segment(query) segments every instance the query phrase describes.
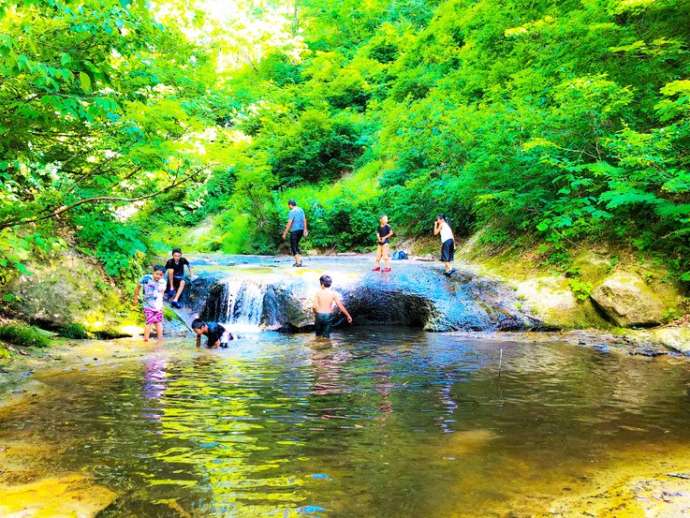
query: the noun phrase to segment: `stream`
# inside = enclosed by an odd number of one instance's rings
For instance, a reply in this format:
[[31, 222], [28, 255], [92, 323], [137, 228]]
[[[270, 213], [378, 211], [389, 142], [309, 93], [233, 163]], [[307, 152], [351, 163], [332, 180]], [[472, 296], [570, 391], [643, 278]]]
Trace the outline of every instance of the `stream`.
[[[192, 338], [176, 338], [146, 345], [135, 339], [81, 343], [80, 361], [65, 359], [33, 375], [36, 391], [0, 412], [0, 513], [4, 516], [58, 496], [58, 507], [99, 497], [84, 516], [305, 516], [418, 517], [571, 515], [600, 503], [604, 509], [621, 509], [621, 491], [609, 490], [623, 483], [627, 500], [639, 499], [639, 476], [654, 481], [668, 473], [690, 470], [690, 363], [680, 358], [642, 358], [554, 341], [537, 344], [463, 334], [426, 332], [418, 325], [362, 325], [339, 328], [330, 341], [317, 340], [310, 333], [282, 333], [262, 327], [268, 314], [278, 322], [282, 311], [273, 304], [273, 314], [257, 302], [257, 290], [247, 290], [246, 310], [230, 311], [224, 319], [239, 330], [241, 338], [223, 350], [194, 349]], [[233, 266], [207, 267], [206, 271], [225, 272], [204, 285], [208, 297], [214, 282], [226, 286]], [[316, 272], [305, 271], [278, 274], [280, 282], [293, 275], [311, 279]], [[188, 311], [207, 305], [197, 294], [187, 301]], [[243, 275], [257, 279], [256, 266], [247, 264]], [[690, 493], [689, 487], [669, 497], [671, 502]], [[237, 284], [232, 284], [233, 302], [239, 308]]]

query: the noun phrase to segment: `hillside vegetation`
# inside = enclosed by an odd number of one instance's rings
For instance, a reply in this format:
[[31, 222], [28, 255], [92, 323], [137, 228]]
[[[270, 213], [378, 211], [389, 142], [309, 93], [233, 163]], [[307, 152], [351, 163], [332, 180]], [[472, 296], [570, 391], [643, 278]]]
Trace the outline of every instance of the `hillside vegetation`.
[[72, 243], [100, 259], [110, 275], [132, 279], [147, 256], [174, 243], [209, 251], [273, 253], [278, 249], [287, 199], [295, 197], [311, 219], [310, 247], [357, 250], [370, 247], [378, 213], [387, 212], [400, 237], [428, 235], [434, 214], [444, 211], [461, 237], [482, 229], [482, 241], [493, 248], [531, 248], [544, 262], [568, 268], [572, 248], [587, 242], [605, 243], [662, 259], [680, 280], [690, 283], [690, 2], [678, 0], [533, 1], [305, 0], [289, 5], [267, 2], [232, 5], [242, 22], [223, 23], [199, 0], [193, 9], [181, 2], [136, 3], [88, 0], [79, 5], [59, 0], [30, 1], [4, 6], [0, 26], [0, 283], [18, 272], [27, 258]]

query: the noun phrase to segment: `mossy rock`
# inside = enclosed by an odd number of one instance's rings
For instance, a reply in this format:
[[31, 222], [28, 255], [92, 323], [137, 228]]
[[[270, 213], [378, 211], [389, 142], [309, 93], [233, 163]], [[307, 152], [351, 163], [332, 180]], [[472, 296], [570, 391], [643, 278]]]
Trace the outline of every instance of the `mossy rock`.
[[9, 324], [0, 326], [0, 340], [19, 346], [32, 347], [47, 347], [50, 343], [50, 338], [46, 333], [36, 327], [24, 324]]
[[542, 276], [515, 283], [517, 298], [523, 300], [523, 305], [543, 322], [544, 327], [558, 329], [570, 329], [582, 327], [606, 327], [607, 323], [598, 313], [589, 300], [578, 301], [570, 286], [569, 279], [558, 276]]
[[621, 327], [646, 326], [660, 325], [664, 318], [664, 304], [658, 294], [637, 275], [629, 272], [619, 271], [608, 277], [592, 291], [591, 298], [612, 322]]
[[109, 325], [121, 307], [120, 294], [95, 260], [77, 253], [70, 249], [57, 255], [47, 262], [34, 262], [27, 265], [28, 273], [20, 276], [6, 287], [5, 291], [14, 295], [8, 304], [6, 312], [22, 320], [34, 323], [59, 332], [63, 329], [72, 334], [84, 335], [73, 326], [77, 323], [87, 329], [97, 322], [101, 325]]

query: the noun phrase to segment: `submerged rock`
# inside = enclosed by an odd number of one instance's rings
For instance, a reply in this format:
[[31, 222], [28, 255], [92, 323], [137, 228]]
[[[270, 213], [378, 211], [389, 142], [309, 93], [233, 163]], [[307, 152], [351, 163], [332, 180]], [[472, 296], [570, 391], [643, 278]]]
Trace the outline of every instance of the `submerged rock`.
[[49, 477], [25, 484], [9, 486], [0, 486], [0, 516], [71, 516], [81, 518], [91, 517], [109, 505], [115, 498], [116, 494], [104, 487], [93, 484], [88, 478], [81, 474], [74, 473]]
[[639, 277], [632, 273], [619, 271], [608, 277], [592, 291], [591, 298], [610, 320], [620, 327], [651, 326], [660, 324], [663, 319], [664, 304], [650, 287]]

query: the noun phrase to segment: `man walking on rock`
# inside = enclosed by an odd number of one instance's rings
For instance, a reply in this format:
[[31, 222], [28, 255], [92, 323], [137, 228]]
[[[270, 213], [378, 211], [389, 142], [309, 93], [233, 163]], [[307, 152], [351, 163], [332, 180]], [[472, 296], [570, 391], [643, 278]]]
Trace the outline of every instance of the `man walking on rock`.
[[290, 239], [291, 255], [293, 255], [295, 260], [294, 267], [302, 267], [302, 260], [301, 251], [299, 245], [301, 239], [308, 235], [307, 220], [304, 212], [302, 208], [298, 207], [295, 199], [288, 202], [289, 211], [288, 216], [288, 221], [282, 236], [283, 241], [287, 238], [288, 232]]

